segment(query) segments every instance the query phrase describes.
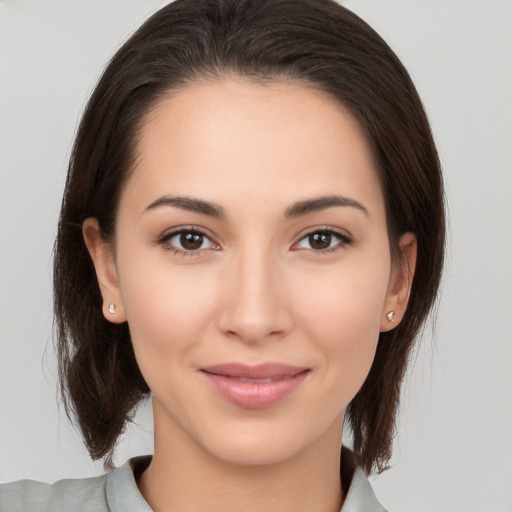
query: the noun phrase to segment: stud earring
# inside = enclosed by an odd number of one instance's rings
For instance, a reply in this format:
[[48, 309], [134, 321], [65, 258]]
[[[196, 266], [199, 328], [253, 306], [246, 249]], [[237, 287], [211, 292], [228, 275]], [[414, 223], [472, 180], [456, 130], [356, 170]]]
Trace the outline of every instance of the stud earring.
[[386, 318], [391, 322], [394, 323], [394, 321], [393, 319], [395, 315], [395, 311], [393, 310], [386, 314]]
[[109, 308], [109, 312], [110, 314], [114, 314], [115, 312], [115, 305], [114, 303], [110, 303]]

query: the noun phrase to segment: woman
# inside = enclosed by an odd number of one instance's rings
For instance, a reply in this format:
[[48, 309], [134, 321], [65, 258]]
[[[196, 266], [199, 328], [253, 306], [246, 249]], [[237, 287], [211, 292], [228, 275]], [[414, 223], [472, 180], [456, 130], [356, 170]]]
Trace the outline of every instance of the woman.
[[[99, 478], [58, 482], [52, 486], [25, 481], [4, 485], [0, 492], [0, 509], [155, 510], [381, 510], [363, 473], [385, 469], [390, 457], [395, 413], [410, 348], [435, 300], [442, 266], [444, 242], [443, 190], [438, 158], [423, 107], [405, 69], [382, 39], [354, 14], [330, 0], [271, 1], [177, 0], [152, 16], [116, 54], [102, 76], [84, 113], [70, 162], [55, 253], [55, 307], [63, 398], [69, 414], [75, 416], [90, 454], [111, 469], [115, 443], [140, 400], [152, 395], [155, 429], [154, 455], [135, 459]], [[353, 433], [353, 452], [341, 447], [345, 422]]]

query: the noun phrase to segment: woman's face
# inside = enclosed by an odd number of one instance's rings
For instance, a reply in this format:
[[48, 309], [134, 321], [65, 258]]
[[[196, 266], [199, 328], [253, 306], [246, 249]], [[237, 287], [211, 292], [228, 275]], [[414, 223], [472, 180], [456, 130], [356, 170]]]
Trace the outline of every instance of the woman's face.
[[[320, 443], [340, 442], [344, 411], [365, 380], [373, 360], [380, 331], [394, 327], [384, 315], [397, 309], [397, 322], [404, 310], [408, 291], [402, 274], [391, 265], [384, 200], [369, 146], [356, 120], [337, 103], [313, 90], [290, 84], [257, 85], [241, 80], [227, 79], [215, 82], [199, 82], [179, 90], [160, 102], [147, 118], [141, 132], [136, 165], [121, 194], [113, 250], [96, 243], [95, 222], [86, 220], [84, 232], [95, 261], [105, 305], [105, 317], [117, 323], [127, 319], [138, 364], [153, 394], [156, 435], [181, 439], [221, 460], [247, 465], [270, 463], [286, 459]], [[117, 303], [113, 315], [106, 310], [110, 302]]]

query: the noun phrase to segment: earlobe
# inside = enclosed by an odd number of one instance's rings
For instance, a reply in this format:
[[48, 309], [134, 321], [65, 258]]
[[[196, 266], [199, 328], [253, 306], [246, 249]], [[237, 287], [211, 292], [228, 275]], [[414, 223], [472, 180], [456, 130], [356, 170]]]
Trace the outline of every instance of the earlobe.
[[121, 296], [116, 267], [115, 260], [112, 248], [102, 237], [97, 218], [87, 218], [82, 225], [82, 231], [85, 243], [94, 265], [99, 286], [103, 300], [102, 311], [105, 318], [109, 321], [115, 323], [121, 323], [127, 320], [126, 318]]
[[381, 324], [380, 329], [382, 333], [393, 329], [400, 323], [405, 313], [409, 299], [416, 266], [417, 252], [417, 240], [415, 234], [408, 232], [401, 236], [399, 242], [400, 256], [398, 260], [393, 263], [388, 290], [381, 317]]

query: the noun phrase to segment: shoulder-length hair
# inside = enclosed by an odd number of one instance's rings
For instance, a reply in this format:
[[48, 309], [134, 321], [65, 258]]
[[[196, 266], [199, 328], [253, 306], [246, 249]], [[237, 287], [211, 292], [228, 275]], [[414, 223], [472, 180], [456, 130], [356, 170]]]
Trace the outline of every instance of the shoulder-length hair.
[[398, 237], [409, 230], [417, 235], [418, 257], [408, 308], [402, 321], [394, 330], [380, 334], [376, 355], [368, 377], [346, 411], [353, 436], [353, 448], [360, 464], [368, 472], [385, 469], [389, 462], [401, 385], [413, 342], [435, 302], [443, 263], [445, 230], [444, 201], [440, 163], [424, 108], [406, 69], [382, 38], [355, 14], [331, 0], [176, 0], [155, 13], [117, 51], [102, 75], [85, 109], [71, 154], [55, 248], [54, 271], [54, 309], [61, 392], [67, 415], [76, 419], [92, 459], [105, 458], [105, 467], [111, 467], [115, 445], [139, 402], [151, 393], [135, 361], [128, 324], [110, 324], [102, 315], [102, 301], [93, 266], [82, 237], [81, 225], [87, 217], [97, 217], [103, 237], [107, 240], [113, 235], [119, 195], [133, 164], [138, 132], [145, 115], [166, 94], [198, 79], [216, 80], [232, 74], [257, 82], [290, 81], [320, 90], [345, 106], [360, 123], [373, 150], [385, 199], [391, 257], [399, 258]]

